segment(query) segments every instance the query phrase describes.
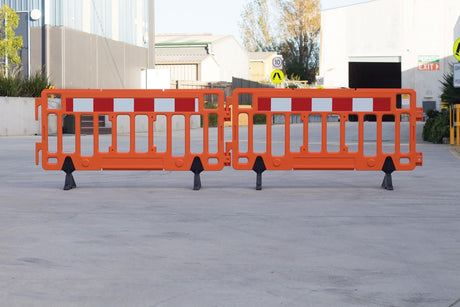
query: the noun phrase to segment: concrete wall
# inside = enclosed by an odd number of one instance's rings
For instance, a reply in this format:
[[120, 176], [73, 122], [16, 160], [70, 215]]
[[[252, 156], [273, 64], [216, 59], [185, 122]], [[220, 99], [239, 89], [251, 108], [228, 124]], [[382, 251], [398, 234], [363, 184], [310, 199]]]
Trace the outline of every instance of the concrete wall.
[[[320, 75], [324, 77], [325, 87], [348, 87], [348, 63], [353, 61], [364, 62], [400, 62], [402, 71], [402, 88], [413, 88], [417, 93], [417, 105], [422, 107], [422, 100], [435, 100], [439, 109], [440, 103], [441, 86], [439, 81], [450, 68], [450, 64], [455, 60], [452, 53], [454, 30], [458, 21], [460, 9], [460, 1], [456, 0], [435, 1], [429, 0], [377, 0], [369, 2], [330, 10], [322, 11], [321, 30]], [[419, 56], [435, 55], [440, 57], [440, 69], [433, 71], [424, 71], [418, 70], [418, 64]]]
[[0, 97], [0, 136], [29, 136], [39, 134], [40, 130], [40, 123], [35, 121], [35, 98], [13, 97]]
[[[31, 72], [40, 71], [45, 66], [49, 71], [51, 83], [57, 88], [141, 88], [141, 69], [146, 68], [148, 63], [148, 49], [112, 40], [64, 27], [47, 27], [31, 27]], [[48, 57], [42, 42], [49, 42], [45, 46], [49, 47]]]

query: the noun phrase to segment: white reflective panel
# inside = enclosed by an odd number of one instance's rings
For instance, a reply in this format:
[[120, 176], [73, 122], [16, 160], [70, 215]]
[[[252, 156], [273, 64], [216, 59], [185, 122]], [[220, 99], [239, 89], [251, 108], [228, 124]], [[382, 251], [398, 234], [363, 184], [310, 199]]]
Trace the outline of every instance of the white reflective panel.
[[93, 99], [91, 98], [74, 98], [73, 101], [73, 111], [76, 112], [93, 112]]
[[175, 110], [175, 100], [172, 98], [156, 98], [154, 101], [154, 112], [174, 112]]
[[371, 98], [353, 98], [353, 112], [372, 112], [373, 110], [373, 99]]
[[332, 98], [312, 98], [312, 112], [328, 112], [332, 111]]
[[114, 112], [134, 112], [134, 99], [132, 98], [115, 98], [114, 101]]
[[271, 101], [271, 111], [274, 112], [291, 112], [291, 105], [292, 99], [290, 98], [272, 98]]

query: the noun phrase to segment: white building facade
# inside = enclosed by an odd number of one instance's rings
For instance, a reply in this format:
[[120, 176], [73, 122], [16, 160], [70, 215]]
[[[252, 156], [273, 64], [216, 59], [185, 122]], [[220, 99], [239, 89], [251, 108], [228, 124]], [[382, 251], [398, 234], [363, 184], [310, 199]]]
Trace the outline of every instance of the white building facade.
[[321, 25], [320, 76], [324, 78], [324, 87], [329, 88], [352, 87], [411, 88], [417, 91], [417, 104], [420, 108], [426, 102], [434, 103], [440, 109], [441, 86], [440, 81], [451, 68], [451, 64], [456, 61], [452, 53], [454, 40], [459, 37], [460, 27], [460, 0], [376, 0], [365, 3], [322, 11]]

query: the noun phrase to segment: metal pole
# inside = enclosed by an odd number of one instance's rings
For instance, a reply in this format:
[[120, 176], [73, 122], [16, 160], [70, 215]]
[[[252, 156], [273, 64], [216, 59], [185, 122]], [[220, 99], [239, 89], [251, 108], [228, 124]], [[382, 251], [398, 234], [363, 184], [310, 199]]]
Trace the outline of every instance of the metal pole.
[[[8, 52], [6, 47], [5, 52], [5, 77], [8, 77], [8, 64], [9, 66], [8, 59]], [[8, 40], [8, 35], [7, 29], [8, 21], [7, 23], [8, 14], [6, 10], [5, 12], [5, 27], [4, 32], [5, 30], [5, 40]]]
[[154, 15], [154, 0], [149, 0], [148, 5], [148, 14], [149, 22], [148, 39], [149, 43], [148, 50], [148, 69], [152, 69], [155, 68], [155, 36]]

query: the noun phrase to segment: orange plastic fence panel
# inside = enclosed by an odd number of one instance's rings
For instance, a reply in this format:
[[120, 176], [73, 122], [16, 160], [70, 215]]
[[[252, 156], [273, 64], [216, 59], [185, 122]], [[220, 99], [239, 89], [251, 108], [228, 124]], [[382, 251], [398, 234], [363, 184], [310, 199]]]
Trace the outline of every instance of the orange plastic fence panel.
[[[395, 170], [410, 170], [422, 164], [422, 154], [416, 151], [416, 121], [421, 120], [421, 109], [416, 107], [416, 93], [409, 89], [396, 90], [390, 89], [294, 89], [238, 89], [233, 92], [232, 115], [234, 119], [233, 124], [232, 165], [236, 170], [255, 170], [258, 174], [266, 170], [383, 170], [390, 174]], [[382, 126], [390, 122], [394, 127], [394, 149], [391, 153], [383, 150]], [[346, 125], [354, 121], [355, 150], [349, 150], [349, 132]], [[334, 128], [340, 130], [333, 150], [328, 149], [332, 144], [328, 139], [328, 130]], [[299, 123], [298, 129], [302, 135], [296, 139], [291, 137], [292, 130], [291, 119], [296, 116]], [[265, 147], [261, 149], [254, 142], [254, 133], [261, 133], [265, 140]], [[239, 127], [237, 123], [240, 116], [248, 117], [248, 127]], [[310, 140], [313, 128], [321, 136]], [[408, 144], [401, 142], [401, 135], [408, 135]], [[255, 124], [262, 117], [266, 122], [260, 126]], [[369, 144], [369, 128], [371, 131], [373, 144]], [[297, 142], [297, 148], [293, 150], [291, 142]], [[279, 125], [275, 125], [277, 120], [281, 123], [281, 132]], [[250, 108], [240, 106], [250, 103]], [[276, 144], [282, 142], [277, 151]], [[274, 134], [282, 134], [278, 138]], [[370, 148], [371, 153], [365, 151]]]
[[[39, 164], [39, 153], [41, 152], [41, 162], [44, 169], [51, 170], [62, 170], [71, 174], [73, 170], [168, 170], [175, 171], [191, 170], [197, 175], [204, 170], [220, 170], [229, 162], [224, 151], [224, 120], [228, 115], [224, 108], [224, 99], [222, 90], [56, 90], [44, 90], [42, 96], [36, 99], [36, 119], [39, 119], [39, 108], [41, 108], [42, 133], [42, 142], [36, 144], [36, 163]], [[195, 126], [203, 125], [203, 135], [193, 138], [191, 132], [191, 123]], [[217, 147], [210, 150], [210, 129], [216, 129]], [[64, 135], [63, 130], [68, 128], [65, 122], [74, 123], [75, 131], [70, 135]], [[216, 117], [217, 128], [211, 128], [209, 120]], [[203, 141], [192, 148], [191, 143], [197, 138]], [[178, 125], [183, 125], [178, 130], [172, 127]], [[214, 106], [207, 109], [207, 102]], [[138, 133], [141, 126], [144, 133]], [[157, 148], [157, 142], [163, 149]], [[57, 100], [53, 105], [52, 100]], [[100, 149], [105, 146], [105, 150]]]
[[[45, 170], [63, 170], [66, 174], [65, 190], [76, 186], [72, 176], [73, 170], [170, 170], [181, 171], [190, 170], [195, 174], [194, 189], [201, 188], [200, 173], [204, 170], [218, 170], [231, 165], [238, 170], [254, 170], [257, 174], [257, 189], [261, 188], [262, 171], [269, 170], [380, 170], [386, 172], [382, 187], [392, 189], [391, 173], [396, 170], [411, 170], [422, 164], [422, 154], [416, 151], [416, 122], [422, 120], [422, 109], [416, 107], [416, 93], [409, 89], [294, 89], [236, 89], [224, 104], [223, 90], [45, 90], [40, 98], [36, 98], [36, 120], [41, 117], [42, 141], [36, 144], [36, 163], [41, 162]], [[232, 141], [224, 144], [224, 122], [232, 118]], [[203, 129], [192, 129], [198, 123]], [[215, 122], [216, 127], [211, 129], [211, 122]], [[174, 129], [180, 124], [182, 129]], [[240, 122], [248, 125], [240, 126]]]

